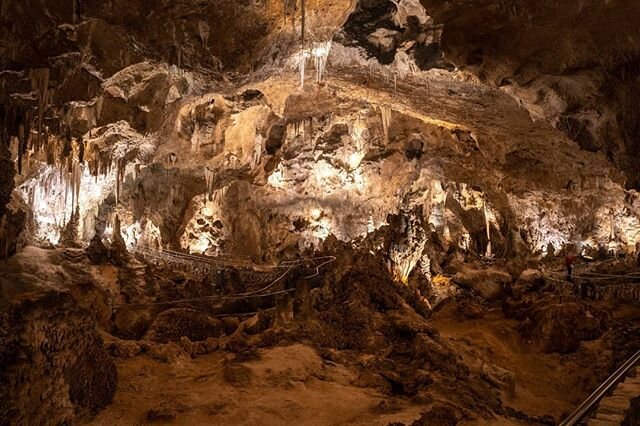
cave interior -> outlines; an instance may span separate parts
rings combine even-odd
[[[39,0],[0,0],[0,425],[132,425],[137,424],[224,425],[555,425],[569,418],[579,405],[640,349],[640,4],[637,0]],[[640,425],[640,370],[637,357],[575,424]]]

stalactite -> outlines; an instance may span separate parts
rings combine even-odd
[[[173,25],[172,29],[172,33],[173,45],[175,49],[176,53],[177,68],[179,69],[181,68],[182,44],[180,40],[178,39],[177,34],[177,29],[175,25]]]
[[[301,54],[298,65],[300,78],[300,87],[303,88],[304,86],[305,77],[306,59],[306,58],[304,50]]]
[[[384,141],[385,145],[389,143],[389,129],[391,121],[391,108],[387,106],[380,106],[381,119]]]
[[[318,43],[312,48],[303,49],[293,57],[298,69],[300,77],[300,88],[304,87],[306,68],[306,63],[309,58],[313,58],[314,64],[316,71],[316,83],[322,83],[326,70],[328,58],[332,45],[332,41],[322,43]]]
[[[204,169],[205,174],[206,190],[205,198],[208,202],[209,201],[211,200],[211,196],[213,192],[214,172],[214,171],[207,166],[205,166],[205,171]]]
[[[200,145],[200,128],[198,123],[196,122],[195,124],[193,133],[191,139],[191,152],[195,153],[199,151]]]
[[[199,20],[198,27],[199,35],[201,39],[203,46],[203,47],[206,51],[208,43],[208,39],[210,35],[210,29],[209,24],[205,21],[201,20],[200,22]]]
[[[44,113],[45,109],[48,105],[49,91],[48,87],[49,79],[49,68],[41,68],[39,69],[31,69],[30,74],[31,84],[32,90],[36,91],[38,104],[37,130],[36,145],[36,150],[40,149],[41,136],[43,131]],[[73,0],[74,4],[75,9],[75,0]]]
[[[325,75],[328,57],[332,46],[332,41],[328,41],[330,42],[322,43],[315,47],[312,53],[314,59],[316,71],[316,79],[317,83],[321,83]]]
[[[85,149],[85,145],[82,137],[81,137],[77,140],[78,148],[78,159],[79,163],[84,163]]]
[[[306,0],[301,0],[301,41],[302,47],[304,50],[305,42],[305,35],[306,15]]]
[[[254,169],[257,167],[260,162],[261,157],[263,148],[263,139],[264,139],[260,133],[257,133],[255,138],[253,155],[252,157],[251,168]]]
[[[487,240],[487,244],[485,256],[489,258],[493,257],[491,241],[490,223],[489,216],[487,209],[487,207],[486,200],[483,204],[483,206],[485,221]]]
[[[22,174],[23,154],[26,145],[25,134],[25,128],[24,123],[19,124],[18,137],[18,174],[20,175]]]
[[[218,209],[220,208],[223,200],[227,193],[228,187],[229,186],[225,186],[213,192],[213,195],[212,200]]]
[[[119,202],[121,189],[124,182],[126,167],[126,160],[123,156],[122,158],[117,159],[116,163],[116,204]]]
[[[80,163],[76,161],[74,164],[73,178],[75,197],[74,195],[75,207],[77,208],[79,204],[80,192],[81,183],[82,175],[82,171]]]

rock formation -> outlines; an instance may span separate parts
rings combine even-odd
[[[636,21],[640,8],[634,0],[582,1],[343,0],[91,1],[0,0],[0,250],[2,379],[10,384],[0,396],[0,423],[74,423],[95,414],[111,402],[117,382],[113,356],[125,371],[124,359],[145,357],[170,363],[225,352],[239,358],[222,368],[229,387],[253,386],[262,377],[245,364],[255,352],[283,344],[306,344],[344,371],[331,378],[376,389],[382,394],[422,404],[413,417],[393,418],[394,406],[381,405],[371,411],[389,423],[441,424],[494,419],[546,423],[545,401],[520,402],[518,376],[505,365],[482,358],[484,342],[465,337],[450,322],[482,319],[500,312],[495,329],[527,346],[541,357],[575,355],[586,367],[574,400],[616,363],[614,345],[625,355],[639,345],[633,326],[625,337],[609,330],[627,325],[626,303],[638,299],[634,262],[640,242],[640,118],[638,114],[640,35]],[[176,407],[157,404],[131,422],[174,419],[194,411],[186,403]],[[565,255],[596,262],[577,271],[573,283],[562,270]],[[579,401],[566,401],[552,409],[555,418]],[[452,340],[441,337],[433,324],[441,320]],[[601,361],[590,364],[596,345],[604,347]],[[215,418],[219,422],[251,422],[249,417]],[[40,412],[30,408],[38,397],[48,401]],[[211,418],[193,418],[186,422],[207,423]],[[214,418],[225,410],[208,407]]]
[[[86,282],[86,275],[53,254],[34,248],[30,248],[3,265],[3,275],[0,279],[2,294],[0,301],[1,313],[0,351],[2,386],[0,393],[0,416],[3,422],[20,424],[29,423],[47,424],[67,423],[95,415],[113,400],[117,384],[117,371],[113,361],[104,348],[102,339],[97,329],[98,322],[104,320],[105,308],[104,301],[95,283]]]

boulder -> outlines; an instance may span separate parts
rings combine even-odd
[[[517,284],[526,285],[530,287],[534,287],[539,286],[544,284],[544,277],[541,271],[534,269],[525,269],[520,275],[516,283]]]
[[[537,343],[545,353],[570,353],[577,350],[581,341],[597,339],[606,329],[604,316],[579,300],[559,303],[555,303],[547,299],[543,299],[530,308],[527,320],[520,326],[520,332],[524,337]]]
[[[462,287],[467,288],[472,290],[482,297],[487,300],[496,300],[500,298],[504,295],[504,288],[514,280],[509,273],[494,269],[474,269],[465,267],[458,272],[452,278],[453,282]]]
[[[186,337],[193,342],[205,340],[210,337],[220,337],[224,332],[224,326],[223,322],[204,313],[193,309],[179,308],[172,308],[159,314],[153,322],[145,336],[146,339],[163,343],[180,341],[181,337]]]
[[[503,389],[512,394],[515,392],[515,387],[516,383],[515,376],[513,372],[492,364],[483,363],[481,367],[481,376],[483,379],[499,389]]]
[[[140,339],[147,331],[154,320],[153,311],[149,307],[132,305],[130,306],[124,306],[114,310],[113,319],[113,334],[124,339]]]
[[[544,287],[545,283],[544,277],[541,271],[534,269],[525,269],[520,275],[516,282],[512,287],[512,293],[515,298],[519,298],[525,293],[531,291],[536,291],[541,289]]]
[[[163,344],[150,344],[148,347],[148,354],[155,360],[172,364],[181,364],[190,359],[190,354],[184,351],[182,347],[173,342]]]
[[[189,408],[183,404],[175,402],[164,402],[149,410],[146,416],[146,420],[150,422],[167,422],[175,420],[178,415],[186,411]]]
[[[419,419],[410,424],[412,426],[455,426],[461,420],[462,416],[458,410],[451,406],[437,405],[427,411],[423,412]]]
[[[225,334],[230,335],[232,335],[238,328],[240,324],[239,318],[235,317],[225,317],[222,319],[224,326]]]
[[[232,385],[237,386],[246,386],[250,384],[252,379],[252,371],[247,367],[241,364],[229,364],[224,368],[223,377],[226,382]]]

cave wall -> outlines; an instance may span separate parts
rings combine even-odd
[[[640,6],[637,2],[621,0],[605,2],[594,1],[562,2],[552,0],[538,1],[521,0],[514,2],[421,0],[422,4],[435,22],[443,26],[442,45],[446,57],[460,68],[469,70],[485,82],[504,89],[525,106],[534,118],[547,120],[586,150],[603,152],[625,172],[627,188],[637,188],[640,183],[637,153],[640,145],[638,127],[640,116],[632,104],[639,87],[640,32],[634,19],[640,12]]]

